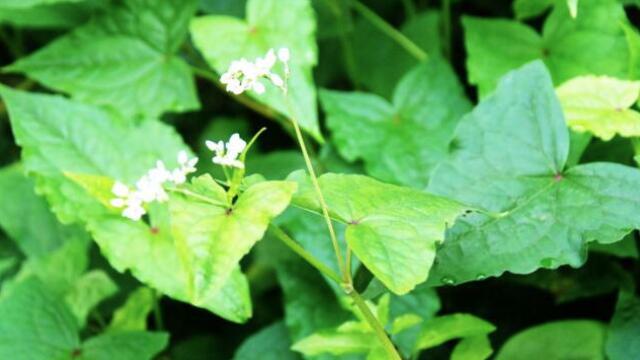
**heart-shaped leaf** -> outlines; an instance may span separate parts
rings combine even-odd
[[[640,195],[636,190],[640,185],[640,170],[612,163],[595,163],[566,168],[565,164],[569,150],[569,136],[558,100],[555,95],[549,75],[542,62],[536,61],[506,75],[502,80],[495,93],[484,100],[468,115],[461,120],[454,141],[457,147],[450,160],[443,163],[434,171],[429,188],[432,192],[488,210],[489,214],[474,214],[460,220],[451,230],[439,253],[432,280],[449,284],[497,276],[504,272],[529,273],[541,267],[552,268],[565,264],[580,266],[586,257],[586,242],[597,240],[602,243],[616,242],[633,229],[640,227]]]
[[[154,117],[166,111],[182,111],[198,109],[199,105],[191,73],[187,64],[175,54],[186,37],[188,22],[196,9],[197,2],[193,0],[167,0],[157,4],[146,0],[127,0],[122,4],[112,6],[107,12],[34,53],[10,65],[6,70],[22,72],[49,87],[70,94],[76,99],[94,104],[107,106],[128,116],[141,115]]]

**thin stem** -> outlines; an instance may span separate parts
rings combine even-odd
[[[450,0],[442,0],[442,9],[443,33],[444,42],[443,49],[445,56],[450,59],[451,57],[451,7]]]
[[[351,274],[351,269],[352,269],[351,265],[352,253],[350,246],[347,245],[346,254],[346,265],[347,273],[349,277],[349,283],[352,284],[353,282]]]
[[[342,283],[341,277],[331,269],[308,252],[285,232],[285,231],[276,225],[270,223],[269,229],[273,235],[281,241],[294,252],[323,274],[334,281],[338,284]]]
[[[160,331],[164,330],[164,323],[161,310],[160,308],[160,304],[159,304],[162,296],[163,295],[156,291],[154,291],[154,298],[153,311],[156,330]]]
[[[377,27],[382,32],[396,42],[410,54],[419,61],[423,61],[428,59],[428,54],[402,33],[394,28],[381,17],[357,0],[352,0],[351,5],[352,7],[373,25]]]
[[[329,214],[328,208],[318,181],[317,176],[307,150],[302,133],[289,98],[286,92],[284,94],[284,98],[290,113],[290,118],[294,128],[295,134],[301,150],[308,171],[322,210],[322,213],[326,223],[338,265],[344,281],[348,284],[349,276],[343,262],[342,253],[335,232],[331,218]]]
[[[390,359],[397,360],[402,360],[401,356],[398,353],[393,343],[392,343],[384,329],[378,320],[371,311],[357,291],[353,290],[347,293],[352,299],[361,312],[364,317],[373,329],[376,335],[382,344]]]

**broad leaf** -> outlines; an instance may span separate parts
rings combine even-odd
[[[118,288],[114,281],[102,270],[93,270],[84,274],[74,283],[72,287],[65,295],[65,301],[71,311],[77,319],[80,328],[84,327],[89,312],[102,301],[116,293]]]
[[[419,61],[403,48],[373,25],[366,19],[357,19],[351,31],[351,42],[356,80],[372,92],[390,100],[396,85],[406,73],[418,65]],[[440,14],[435,11],[429,11],[417,15],[409,20],[400,27],[400,31],[428,54],[429,58],[439,58],[441,53]]]
[[[489,358],[493,351],[489,338],[485,335],[477,335],[479,336],[474,336],[463,339],[456,345],[451,355],[451,360],[484,360]]]
[[[186,148],[182,141],[172,128],[155,121],[146,121],[138,125],[127,123],[97,108],[79,103],[57,96],[27,93],[0,87],[0,94],[7,105],[12,128],[17,144],[22,147],[23,164],[25,171],[36,176],[36,192],[43,194],[60,220],[65,223],[82,220],[101,215],[105,209],[75,183],[64,177],[63,172],[73,172],[108,176],[132,184],[159,160],[163,160],[170,168],[176,165],[176,153]]]
[[[541,36],[532,28],[516,21],[497,19],[487,19],[468,17],[463,18],[465,34],[465,46],[468,52],[467,65],[470,82],[478,86],[480,94],[484,96],[494,89],[500,77],[509,71],[535,59],[542,59],[550,69],[554,82],[559,84],[576,76],[590,74],[624,77],[628,74],[629,56],[624,32],[620,24],[628,22],[622,5],[616,0],[586,0],[579,2],[578,17],[574,19],[565,3],[559,3],[545,21]]]
[[[27,257],[41,257],[60,247],[67,238],[77,236],[81,233],[81,229],[61,225],[49,209],[45,200],[35,194],[33,181],[24,175],[21,165],[15,165],[0,169],[0,192],[3,196],[0,205],[0,225],[17,244]]]
[[[429,188],[433,192],[487,210],[460,220],[451,230],[438,254],[438,259],[432,279],[448,284],[501,275],[505,270],[517,273],[529,273],[541,267],[554,268],[563,264],[582,265],[586,254],[586,242],[596,240],[602,243],[611,243],[622,239],[624,235],[640,225],[640,196],[636,190],[640,185],[640,172],[636,169],[612,163],[595,163],[566,168],[569,140],[568,132],[548,74],[541,62],[533,62],[505,76],[494,94],[483,101],[460,122],[454,142],[459,145],[450,160],[442,164],[434,171]]]
[[[517,19],[525,19],[537,16],[541,14],[551,7],[556,0],[515,0],[513,3],[513,10]]]
[[[104,6],[104,1],[98,0],[86,0],[80,1],[76,0],[60,1],[29,1],[13,0],[9,3],[3,1],[0,5],[0,24],[6,24],[21,28],[70,28],[81,25],[85,22],[96,12],[101,10]]]
[[[365,266],[391,290],[397,294],[404,294],[410,291],[418,284],[426,280],[435,255],[436,245],[443,241],[445,228],[467,209],[458,203],[447,199],[419,191],[382,183],[362,175],[342,175],[329,173],[321,176],[319,181],[332,217],[337,221],[346,224],[345,238],[352,251]],[[294,198],[295,205],[318,212],[320,208],[316,196],[309,179],[299,171],[289,176],[299,181],[299,191]]]
[[[321,331],[303,339],[297,342],[293,345],[292,349],[308,356],[312,356],[327,353],[334,355],[340,355],[364,353],[368,353],[374,344],[375,346],[377,340],[373,333],[360,331],[356,329],[346,328],[340,328]]]
[[[604,76],[583,76],[569,80],[557,88],[557,94],[562,105],[567,123],[572,130],[591,133],[607,142],[617,134],[626,137],[640,136],[640,113],[629,108],[638,100],[640,92],[640,81],[626,81]]]
[[[353,92],[322,91],[320,100],[327,115],[327,125],[331,129],[334,142],[341,155],[350,161],[362,159],[369,174],[384,181],[421,188],[426,187],[429,175],[434,166],[446,157],[450,141],[459,119],[470,109],[470,105],[464,94],[463,90],[451,68],[443,60],[433,59],[420,65],[404,76],[396,89],[391,104],[377,95]]]
[[[452,314],[437,317],[423,324],[423,328],[416,342],[415,349],[417,351],[437,346],[453,339],[460,338],[474,337],[491,333],[495,330],[495,326],[484,320],[469,314]]]
[[[319,330],[334,327],[347,320],[349,314],[341,308],[332,290],[324,283],[322,278],[315,269],[311,268],[300,259],[292,259],[287,261],[280,261],[276,268],[279,281],[284,292],[285,310],[285,320],[292,340],[297,341]]]
[[[640,337],[637,335],[640,334],[640,299],[632,293],[627,291],[620,291],[618,300],[613,318],[609,327],[606,343],[606,353],[609,359],[616,360],[632,359],[640,353]]]
[[[46,289],[45,285],[36,279],[27,279],[19,284],[9,292],[3,292],[3,296],[0,300],[0,358],[20,360],[40,360],[63,359],[69,358],[73,350],[80,346],[80,340],[77,331],[76,320],[63,303]]]
[[[99,335],[90,339],[83,344],[81,350],[76,353],[80,354],[74,357],[80,360],[150,360],[154,359],[157,354],[168,345],[169,335],[164,333],[141,332],[129,332],[107,333]]]
[[[156,301],[152,290],[146,287],[140,287],[129,294],[125,303],[116,310],[108,327],[108,331],[135,331],[146,330],[147,326],[147,317],[152,310],[155,302]]]
[[[510,338],[499,351],[496,360],[522,360],[536,358],[551,360],[582,359],[604,360],[604,346],[606,330],[605,326],[600,322],[588,320],[566,320],[543,324],[525,330]]]
[[[258,358],[266,360],[296,360],[301,358],[298,355],[290,350],[291,344],[286,326],[281,322],[277,322],[260,330],[246,339],[237,350],[232,360],[252,360]]]
[[[272,181],[262,182],[249,187],[237,200],[231,209],[214,203],[224,204],[225,191],[209,176],[203,176],[193,180],[188,190],[203,197],[211,197],[211,202],[196,199],[192,197],[175,195],[169,203],[169,211],[171,219],[171,232],[178,245],[178,251],[188,251],[188,256],[180,255],[188,270],[192,268],[196,272],[191,274],[190,286],[196,299],[200,298],[201,288],[215,292],[224,285],[232,272],[238,267],[238,263],[263,236],[271,220],[285,210],[297,186],[294,182]]]
[[[196,0],[177,0],[163,1],[160,5],[148,0],[127,0],[122,4],[111,7],[107,12],[69,34],[62,37],[31,55],[21,59],[6,68],[11,71],[23,72],[48,87],[70,94],[76,99],[90,103],[107,106],[128,116],[141,115],[154,117],[166,111],[183,111],[196,109],[199,105],[189,66],[175,54],[186,37],[188,22],[196,9]]]
[[[252,60],[265,55],[270,48],[288,47],[291,52],[291,74],[289,95],[292,101],[293,113],[289,111],[280,90],[268,85],[265,94],[255,96],[255,99],[273,108],[281,113],[296,117],[302,128],[318,140],[323,140],[318,126],[316,103],[316,93],[311,71],[317,62],[317,49],[314,37],[316,26],[314,14],[309,0],[292,0],[284,2],[279,0],[248,0],[245,19],[226,16],[211,15],[195,18],[191,23],[191,35],[196,46],[209,64],[219,73],[225,72],[233,60],[244,58]],[[254,96],[250,91],[249,96]]]

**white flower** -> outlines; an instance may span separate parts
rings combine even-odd
[[[116,197],[110,201],[111,205],[117,208],[124,208],[122,212],[123,216],[136,221],[140,219],[146,212],[142,206],[142,201],[139,197],[138,193],[129,189],[126,185],[118,181],[112,186],[112,191]]]
[[[290,60],[290,52],[288,48],[284,47],[278,50],[278,58],[281,62],[286,63]]]
[[[288,76],[289,70],[288,63],[290,56],[288,48],[280,48],[276,57],[275,50],[270,49],[264,57],[260,58],[256,58],[253,63],[243,58],[232,62],[227,71],[221,75],[220,82],[226,86],[226,90],[237,95],[249,90],[253,90],[258,94],[263,94],[266,90],[265,85],[260,82],[261,78],[269,79],[274,85],[283,89],[284,82],[280,76],[271,71],[278,60],[282,62],[284,66],[286,76]]]
[[[197,158],[190,159],[186,151],[179,151],[177,158],[179,167],[172,170],[167,169],[164,163],[158,159],[156,166],[140,177],[136,183],[135,190],[130,189],[128,186],[118,181],[115,182],[112,188],[112,192],[116,197],[110,201],[111,205],[117,208],[124,208],[122,212],[123,216],[136,221],[140,219],[146,212],[143,205],[154,201],[161,202],[167,201],[169,197],[164,187],[167,182],[179,185],[186,182],[187,175],[196,171]],[[220,146],[224,148],[224,145],[220,141]]]
[[[210,150],[215,152],[215,155],[212,159],[213,162],[220,165],[240,168],[244,168],[244,165],[242,161],[238,160],[238,156],[243,152],[247,144],[237,133],[234,133],[226,144],[221,141],[215,142],[208,140],[205,143]]]
[[[188,155],[186,151],[180,151],[178,155],[178,162],[180,167],[172,171],[169,178],[174,184],[179,185],[186,182],[186,178],[188,174],[198,171],[195,167],[198,161],[198,158],[189,159]]]

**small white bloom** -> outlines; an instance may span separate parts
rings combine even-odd
[[[215,142],[208,140],[205,143],[210,150],[215,152],[215,156],[211,159],[215,164],[239,168],[244,168],[244,165],[242,161],[238,160],[238,156],[243,152],[247,145],[247,143],[236,133],[234,133],[226,144],[221,141]]]
[[[284,47],[278,50],[278,58],[281,62],[286,63],[290,60],[290,52],[288,48]]]
[[[243,152],[246,147],[247,143],[242,139],[241,138],[238,133],[233,133],[235,134],[232,134],[229,140],[226,145],[227,153],[237,155],[233,157],[235,157],[239,154]]]
[[[129,188],[124,184],[118,181],[116,181],[113,186],[112,189],[112,193],[118,197],[123,198],[128,196],[130,192]]]
[[[145,209],[141,206],[130,206],[126,208],[125,208],[121,215],[132,220],[136,221],[140,220],[142,216],[146,213]]]
[[[220,140],[221,141],[215,142],[210,140],[206,140],[205,143],[208,149],[217,153],[221,153],[224,152],[224,142]]]
[[[275,74],[271,74],[269,78],[274,85],[278,87],[282,87],[284,85],[284,81],[283,80],[279,75]]]
[[[256,92],[258,94],[262,94],[264,93],[266,89],[264,85],[258,81],[255,81],[252,86],[252,90]]]

